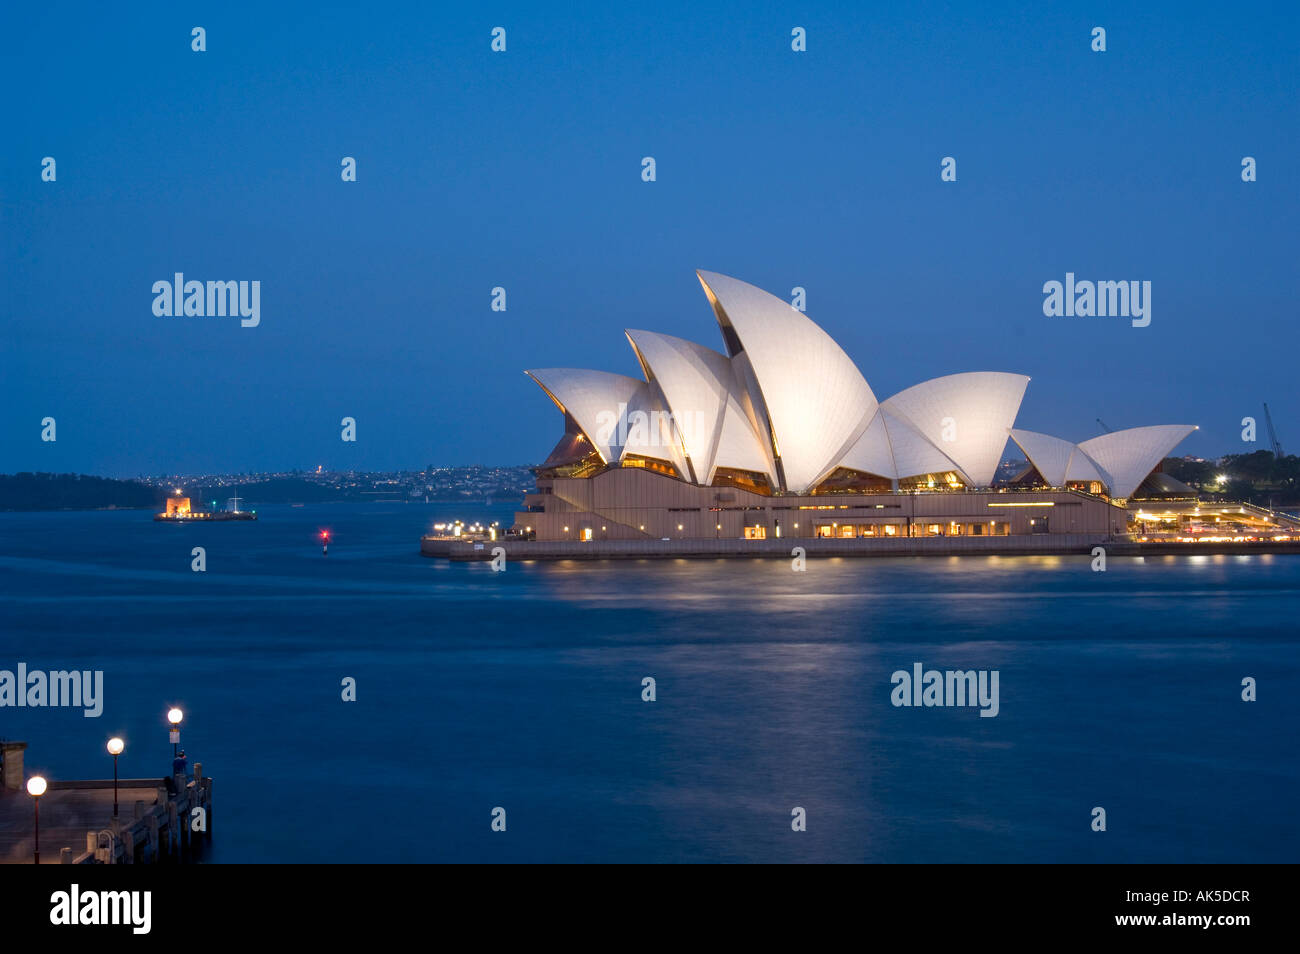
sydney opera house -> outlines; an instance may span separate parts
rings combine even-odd
[[[641,330],[627,330],[641,376],[552,367],[527,371],[563,413],[564,435],[536,472],[537,486],[517,516],[512,536],[537,540],[851,538],[1049,534],[1125,534],[1128,530],[1127,501],[1194,425],[1156,425],[1114,432],[1079,442],[1015,428],[1016,417],[1030,379],[1017,373],[975,371],[934,378],[880,401],[849,357],[823,329],[787,302],[742,281],[702,270],[698,276],[718,322],[725,353],[677,337]],[[1022,450],[1030,465],[1012,481],[994,482],[1009,438]]]

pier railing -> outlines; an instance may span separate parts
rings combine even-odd
[[[196,851],[212,834],[212,778],[203,776],[201,763],[195,763],[193,776],[174,775],[175,795],[168,791],[168,779],[121,779],[116,783],[121,805],[118,818],[107,817],[103,828],[86,831],[84,848],[60,847],[60,862],[67,864],[115,864],[154,863],[181,859]],[[48,791],[84,796],[98,805],[114,788],[113,779],[99,780],[50,781]]]

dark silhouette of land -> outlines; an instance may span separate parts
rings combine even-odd
[[[162,508],[166,495],[164,491],[133,480],[121,480],[84,475],[22,472],[12,475],[0,475],[0,510],[19,511]]]

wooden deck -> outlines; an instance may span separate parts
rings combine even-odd
[[[177,796],[169,796],[164,779],[123,779],[118,782],[119,816],[113,821],[113,780],[50,781],[47,792],[40,798],[40,844],[42,864],[151,863],[172,860],[192,860],[211,833],[211,779],[202,777],[202,765],[195,763],[193,776],[178,776]],[[24,790],[0,789],[0,864],[33,863],[33,799]],[[204,831],[192,831],[193,809],[200,808]]]

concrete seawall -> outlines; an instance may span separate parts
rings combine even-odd
[[[789,559],[794,546],[802,547],[809,558],[842,557],[890,557],[984,555],[1090,555],[1093,546],[1104,546],[1108,556],[1275,553],[1300,553],[1300,542],[1139,543],[1129,540],[1107,540],[1101,535],[1071,534],[1046,534],[1004,537],[968,537],[844,539],[802,538],[756,540],[720,539],[549,541],[456,541],[422,538],[421,555],[463,562],[491,560],[493,548],[503,548],[509,561],[555,560],[678,559],[756,558]]]

